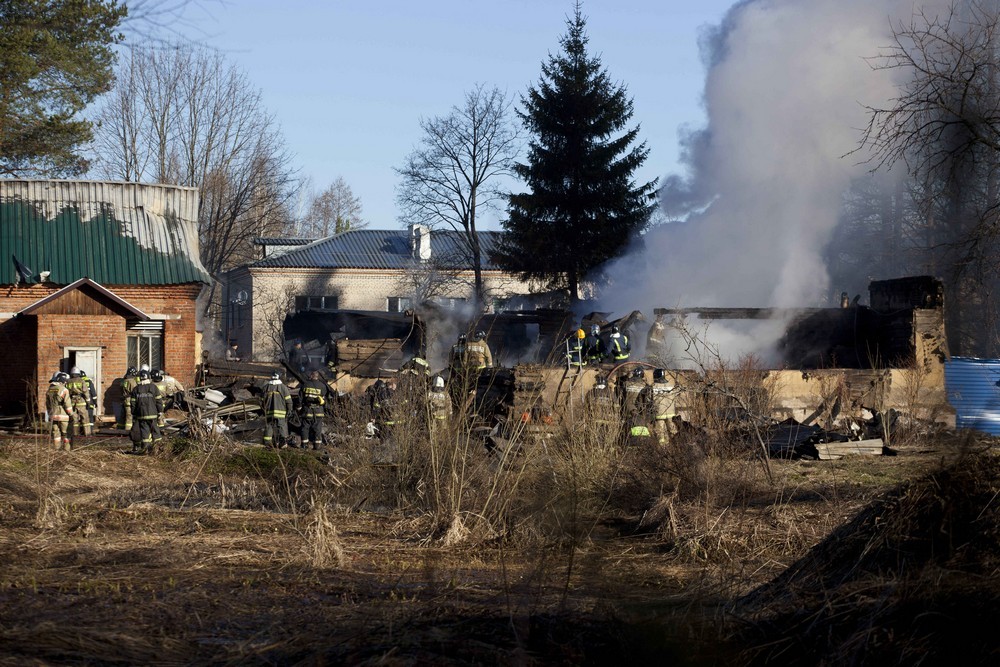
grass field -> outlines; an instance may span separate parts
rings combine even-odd
[[[170,442],[153,457],[123,455],[127,440],[97,437],[70,453],[54,453],[45,437],[9,437],[0,444],[0,664],[698,664],[891,662],[918,664],[970,635],[955,619],[967,599],[971,621],[997,612],[1000,477],[991,441],[945,434],[897,443],[898,455],[817,461],[761,461],[736,448],[687,443],[645,452],[607,447],[577,433],[501,457],[460,438],[443,443],[399,443],[391,458],[363,439],[320,455],[296,450],[271,451],[225,440]],[[971,647],[981,659],[996,657],[996,642],[989,633]],[[947,619],[931,623],[937,603]]]

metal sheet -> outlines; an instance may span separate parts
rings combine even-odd
[[[945,363],[945,384],[948,401],[956,411],[956,427],[961,428],[973,429],[994,435],[1000,435],[1000,359],[984,359],[955,357]]]
[[[255,267],[296,268],[317,268],[406,269],[412,267],[414,263],[409,231],[404,229],[386,230],[368,229],[349,231],[316,241],[308,245],[261,260],[251,265]],[[431,260],[448,268],[471,268],[468,262],[467,240],[464,234],[447,230],[433,230],[430,235],[431,251]],[[478,235],[480,244],[483,270],[498,270],[489,260],[489,255],[499,238],[499,232],[479,231]]]
[[[12,256],[31,269],[35,281],[44,270],[50,282],[65,286],[84,276],[104,285],[145,285],[208,282],[210,278],[200,262],[198,230],[198,191],[193,188],[120,182],[0,179],[0,284],[13,284],[18,280]]]

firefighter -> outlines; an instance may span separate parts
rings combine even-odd
[[[80,369],[74,366],[70,372],[70,378],[64,385],[69,392],[73,408],[70,423],[70,436],[84,435],[88,436],[92,435],[93,424],[89,417],[90,401],[90,394],[87,381],[83,378]]]
[[[138,374],[138,382],[130,394],[131,412],[133,424],[130,434],[133,445],[132,454],[144,455],[152,451],[154,436],[159,432],[157,424],[162,415],[162,403],[158,388],[151,380],[151,376],[149,370],[140,370]]]
[[[161,391],[163,397],[165,408],[180,408],[184,398],[185,387],[179,381],[164,370],[161,371],[163,384]]]
[[[304,374],[309,364],[309,358],[305,350],[303,349],[301,341],[296,341],[288,354],[288,362],[290,366],[300,373]]]
[[[646,386],[645,376],[642,368],[637,367],[616,385],[616,389],[620,406],[622,416],[627,420],[631,419],[635,414],[642,411],[639,398]]]
[[[619,327],[613,326],[608,345],[608,353],[614,363],[621,363],[629,360],[631,348],[628,336],[621,333]]]
[[[289,389],[282,383],[279,372],[275,371],[264,388],[262,406],[264,414],[263,443],[265,447],[286,448],[289,433],[287,417],[293,408],[292,398]]]
[[[586,414],[595,429],[598,443],[617,441],[617,428],[620,418],[614,396],[608,387],[606,378],[598,376],[594,385],[587,394],[585,400]]]
[[[137,370],[134,366],[129,366],[125,375],[120,382],[120,387],[122,395],[123,415],[123,421],[117,423],[115,427],[131,431],[133,423],[131,407],[131,394],[138,383]]]
[[[590,333],[586,338],[584,342],[586,361],[593,365],[600,364],[605,358],[607,351],[604,341],[600,335],[600,326],[595,324],[590,327]]]
[[[567,341],[567,361],[569,366],[573,368],[580,368],[586,365],[586,358],[584,350],[584,344],[586,337],[586,332],[580,327]]]
[[[81,376],[86,384],[86,391],[88,398],[88,422],[92,427],[95,423],[95,417],[97,405],[97,392],[93,381],[89,378],[84,370],[80,369]]]
[[[467,371],[473,371],[480,372],[489,368],[493,368],[493,359],[491,351],[486,339],[486,332],[482,330],[478,330],[474,335],[473,342],[467,343],[463,357],[463,369]]]
[[[449,366],[453,374],[454,373],[460,372],[465,356],[465,351],[467,343],[467,335],[463,333],[458,336],[456,343],[452,346],[449,357]]]
[[[73,406],[69,391],[64,384],[70,377],[65,373],[56,371],[51,378],[49,387],[46,393],[46,407],[51,425],[51,431],[56,452],[64,449],[69,452],[72,448],[71,442],[68,436],[71,416],[73,412]]]
[[[160,411],[157,420],[153,429],[153,442],[155,444],[161,441],[163,432],[162,429],[166,426],[164,413],[167,408],[168,394],[166,393],[167,385],[163,371],[159,369],[155,369],[150,372],[151,383],[156,386],[160,399]]]
[[[432,381],[431,387],[427,394],[428,414],[430,421],[430,432],[432,439],[437,434],[446,431],[447,425],[453,414],[452,400],[446,391],[444,378],[440,376],[435,376]]]
[[[302,446],[306,449],[306,442],[314,450],[319,450],[323,442],[323,429],[326,406],[330,400],[330,389],[326,382],[322,380],[319,372],[315,370],[310,373],[307,381],[302,384],[299,390],[299,397],[301,406],[302,428]]]
[[[646,410],[647,414],[652,420],[654,433],[658,442],[663,445],[668,444],[672,435],[676,433],[676,428],[675,424],[677,391],[664,369],[658,368],[653,371],[653,384],[644,388],[640,400]]]
[[[661,314],[657,315],[647,334],[646,343],[646,356],[661,357],[666,353],[666,326],[664,323],[665,314]]]

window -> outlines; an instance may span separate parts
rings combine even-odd
[[[299,296],[295,297],[295,308],[297,312],[308,311],[330,311],[338,309],[338,298],[335,294],[325,296]]]
[[[144,364],[148,364],[150,368],[163,368],[164,364],[163,334],[164,326],[163,321],[151,320],[145,321],[129,320],[127,326],[127,366],[138,368]]]
[[[462,306],[467,301],[465,298],[436,297],[435,302],[443,308],[454,310]]]
[[[387,312],[393,312],[400,313],[412,308],[412,299],[407,297],[387,297]]]

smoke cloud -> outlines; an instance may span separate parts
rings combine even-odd
[[[634,251],[605,268],[611,280],[601,299],[605,309],[671,307],[805,307],[835,304],[841,290],[830,285],[821,255],[838,221],[843,195],[852,180],[866,175],[865,155],[853,153],[869,117],[863,105],[882,106],[896,94],[894,77],[901,72],[873,69],[870,62],[891,43],[891,25],[910,22],[915,6],[911,0],[746,0],[731,8],[721,24],[702,35],[703,58],[708,68],[704,94],[708,125],[682,137],[687,175],[667,178],[661,192],[663,211],[670,220],[648,232]],[[780,334],[781,326],[744,324],[742,331],[719,332],[730,354],[753,352],[768,357],[767,348]],[[946,2],[924,3],[930,13]]]

